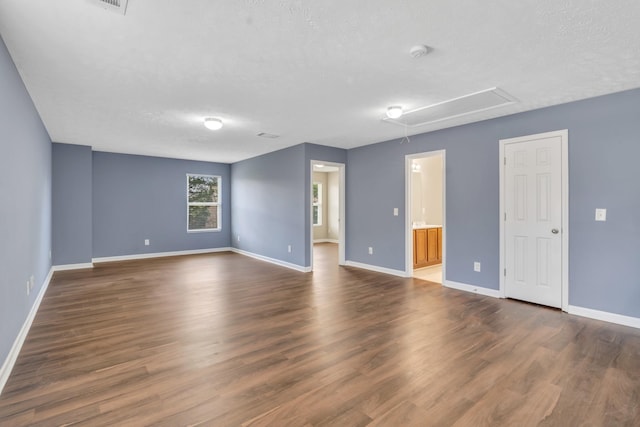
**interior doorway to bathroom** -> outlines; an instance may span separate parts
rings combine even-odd
[[[436,283],[444,284],[445,276],[446,247],[445,206],[445,149],[436,151],[416,154],[406,156],[406,266],[406,275]]]

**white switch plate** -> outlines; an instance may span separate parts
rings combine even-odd
[[[291,245],[288,245],[288,253],[291,253],[292,250]]]
[[[374,248],[370,247],[368,249],[368,254],[371,255],[373,254],[373,249]]]
[[[476,272],[480,272],[481,270],[481,263],[479,262],[474,262],[474,271]]]
[[[596,208],[595,211],[595,220],[598,221],[606,221],[606,212],[607,210],[603,208]]]
[[[393,210],[393,214],[394,216],[398,216],[399,212],[398,208],[394,208]]]
[[[145,239],[144,242],[145,246],[149,246],[150,242],[149,239]]]

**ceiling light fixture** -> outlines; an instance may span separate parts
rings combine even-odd
[[[315,166],[318,168],[322,168],[326,165],[322,164],[316,164]]]
[[[218,130],[222,128],[223,127],[223,123],[221,119],[217,118],[205,118],[204,122],[204,126],[209,129],[212,130]]]
[[[402,116],[403,112],[403,110],[401,106],[390,106],[389,108],[388,106],[386,113],[387,117],[394,119],[396,119]]]

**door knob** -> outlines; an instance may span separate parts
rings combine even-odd
[[[555,228],[550,231],[554,234],[558,234],[559,232],[559,230]]]

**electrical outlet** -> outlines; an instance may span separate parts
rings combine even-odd
[[[476,272],[480,272],[481,270],[481,263],[479,262],[474,262],[474,271]]]
[[[241,236],[237,235],[237,242],[240,242],[240,237]]]
[[[288,253],[291,253],[292,252],[292,248],[291,245],[288,245]]]
[[[150,242],[149,239],[145,239],[144,242],[145,246],[149,246]]]
[[[373,249],[372,247],[368,247],[368,254],[371,255],[373,254]]]

